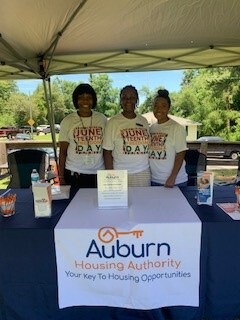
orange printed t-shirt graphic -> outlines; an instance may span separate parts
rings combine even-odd
[[[152,159],[158,159],[165,160],[166,158],[166,139],[168,135],[169,134],[159,132],[157,133],[151,133],[151,145],[150,150],[151,148],[150,157]]]
[[[146,128],[129,128],[127,129],[122,129],[121,131],[121,135],[123,139],[123,154],[129,154],[133,155],[140,154],[144,154],[148,153],[148,145],[149,139],[148,132]]]
[[[102,147],[103,131],[101,127],[89,127],[85,128],[81,127],[76,127],[74,130],[73,135],[76,146],[75,147],[76,154],[97,154],[101,153]]]

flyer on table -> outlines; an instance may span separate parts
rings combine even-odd
[[[100,170],[97,172],[98,190],[98,206],[106,208],[107,207],[128,207],[128,187],[127,174],[127,170]]]

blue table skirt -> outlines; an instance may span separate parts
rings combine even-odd
[[[141,319],[158,320],[198,320],[202,319],[213,320],[232,320],[240,315],[240,279],[238,275],[240,270],[240,221],[233,221],[215,205],[212,207],[196,205],[195,194],[195,188],[182,188],[182,191],[191,204],[203,223],[202,234],[200,272],[200,307],[171,307],[145,311],[107,307],[74,307],[62,309],[58,309],[57,288],[57,279],[54,240],[54,228],[70,200],[59,200],[53,202],[53,218],[35,219],[33,211],[33,203],[31,191],[26,189],[16,190],[17,196],[16,215],[9,218],[0,217],[0,320],[46,320],[51,319],[82,320],[137,320]],[[216,188],[215,196],[216,202],[227,202],[234,198],[233,188],[228,187]]]

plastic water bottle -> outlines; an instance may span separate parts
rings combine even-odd
[[[31,175],[31,180],[33,186],[35,183],[39,182],[39,174],[36,169],[33,169]]]

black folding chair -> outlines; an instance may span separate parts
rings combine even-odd
[[[186,166],[186,170],[188,177],[188,183],[187,181],[188,186],[193,186],[197,185],[197,172],[202,171],[206,171],[207,161],[207,156],[195,149],[188,149],[186,152],[185,156]]]
[[[22,149],[18,150],[12,152],[8,154],[8,163],[10,175],[10,182],[7,188],[29,188],[31,185],[31,173],[33,169],[37,169],[41,180],[45,178],[45,173],[49,166],[50,161],[49,156],[47,152],[41,150],[29,149]]]

